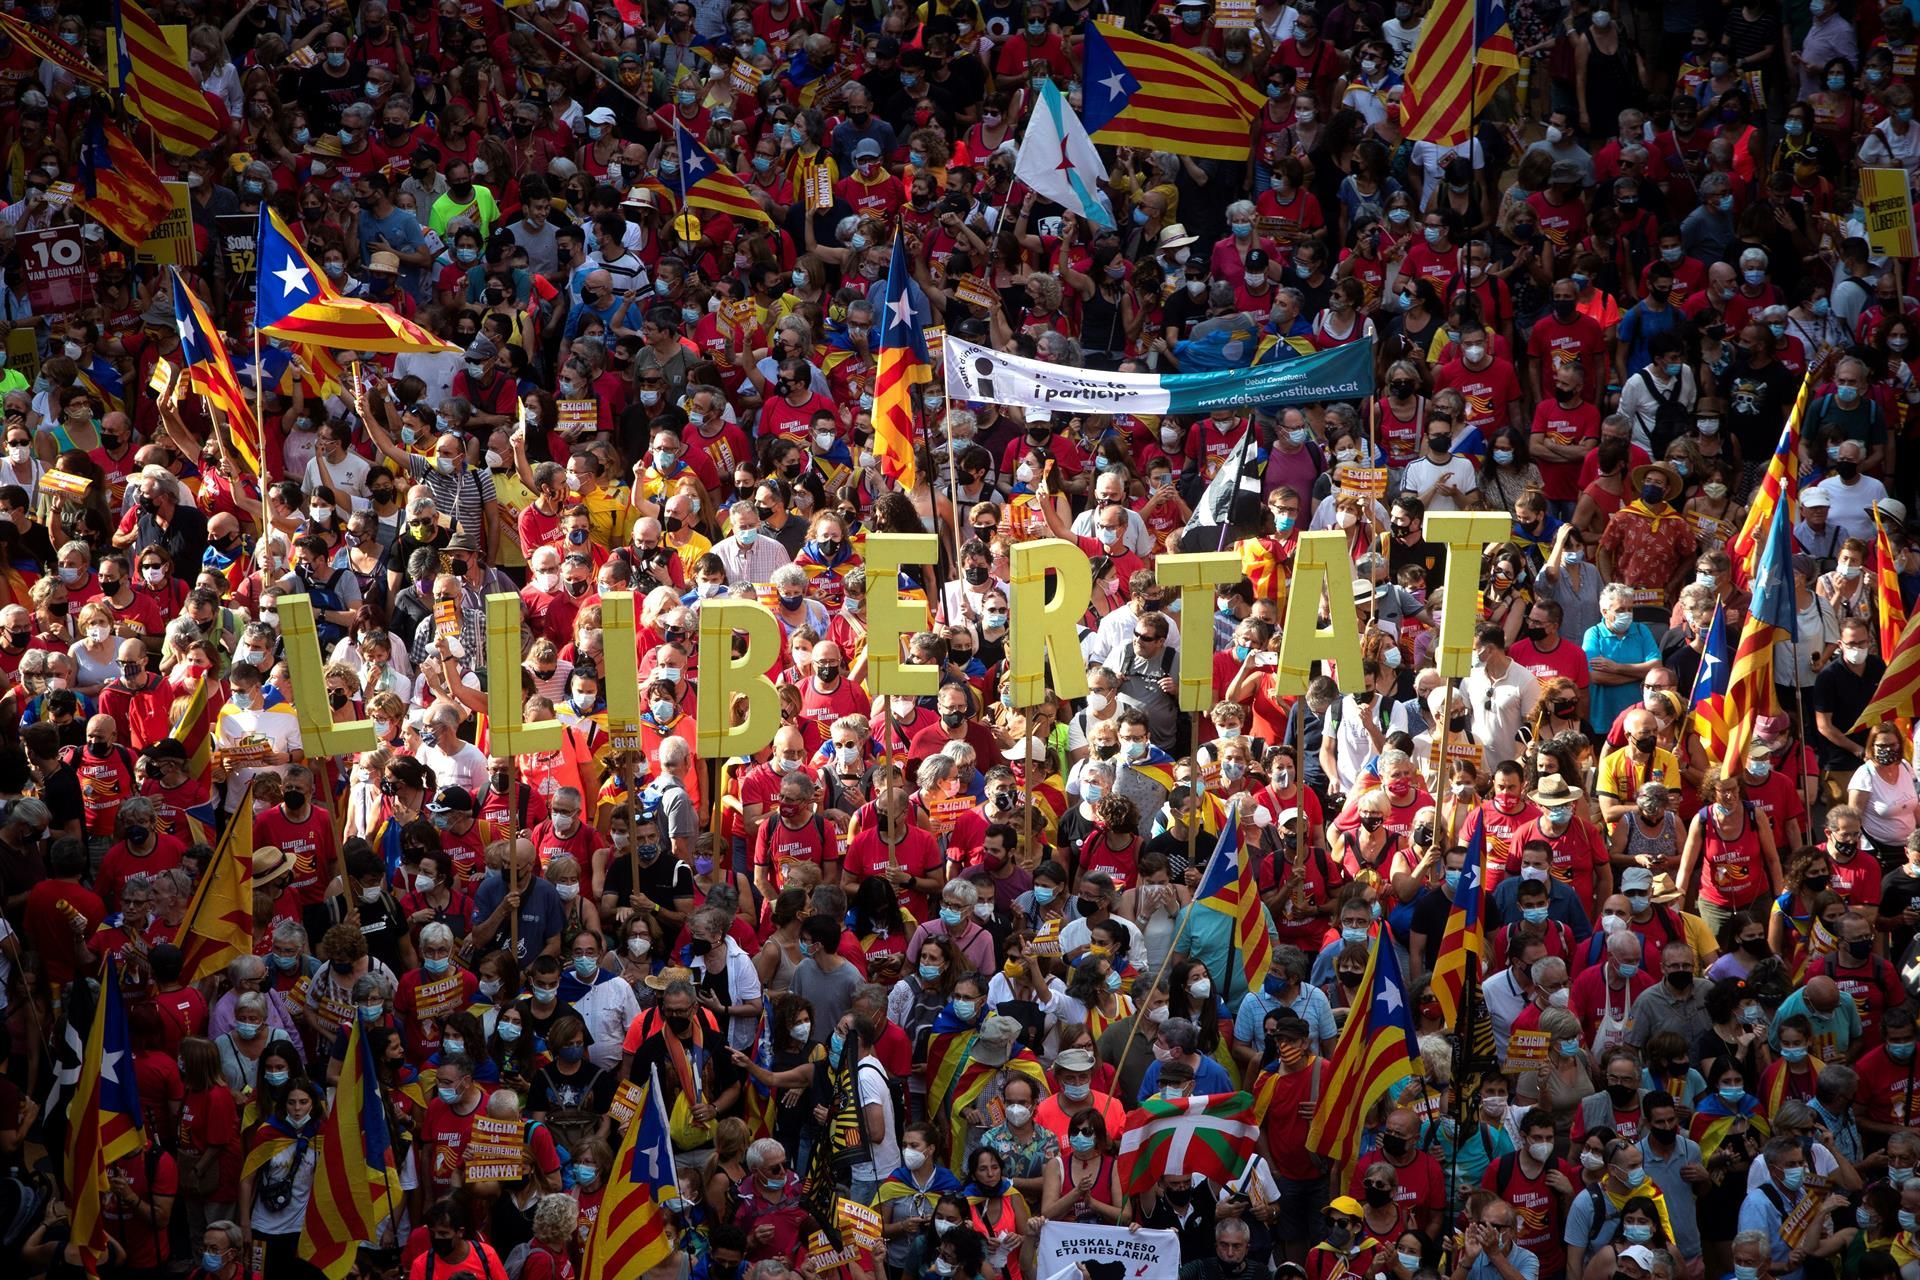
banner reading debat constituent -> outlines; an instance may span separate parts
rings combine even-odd
[[[1124,373],[1074,368],[1003,353],[948,336],[945,354],[946,387],[949,398],[1061,412],[1151,415],[1206,413],[1217,407],[1356,399],[1374,394],[1372,344],[1353,343],[1289,361],[1226,371],[1185,374]]]

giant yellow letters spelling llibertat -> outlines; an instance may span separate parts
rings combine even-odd
[[[756,602],[721,597],[700,606],[696,749],[702,758],[748,755],[768,745],[779,725],[779,695],[766,673],[780,665],[783,638],[773,613]],[[1051,537],[1017,544],[1010,553],[1010,630],[1011,692],[1016,706],[1036,705],[1049,688],[1056,697],[1079,698],[1088,691],[1076,629],[1092,598],[1089,558],[1074,544]],[[1276,694],[1303,693],[1312,661],[1332,662],[1344,692],[1361,685],[1360,630],[1346,536],[1333,530],[1301,535],[1283,625]],[[875,696],[929,696],[939,687],[934,668],[900,660],[901,639],[924,625],[925,605],[899,598],[899,569],[935,559],[935,537],[929,534],[871,534],[866,541],[869,692]],[[1180,708],[1191,713],[1212,705],[1212,601],[1215,590],[1240,578],[1237,553],[1162,554],[1154,567],[1161,584],[1179,590],[1186,627],[1178,677]],[[490,741],[496,757],[559,749],[559,724],[523,722],[518,667],[521,633],[519,596],[503,593],[487,597]],[[346,754],[374,747],[372,721],[334,722],[325,719],[324,665],[307,595],[282,596],[283,639],[308,756]],[[602,598],[607,671],[602,682],[612,727],[637,724],[639,705],[634,597],[623,592]],[[1475,583],[1484,547],[1509,536],[1510,516],[1499,512],[1429,514],[1425,537],[1448,547],[1448,580]],[[1457,678],[1469,672],[1477,594],[1465,590],[1446,597],[1436,661],[1441,674]],[[748,714],[735,725],[731,709],[735,695],[745,695]],[[1329,626],[1317,625],[1323,591],[1329,603]],[[747,641],[739,659],[732,655],[736,632]]]

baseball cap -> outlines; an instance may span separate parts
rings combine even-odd
[[[588,122],[603,125],[609,125],[615,123],[617,118],[615,114],[609,107],[599,107],[587,113],[586,118]]]
[[[430,813],[464,813],[473,811],[473,798],[465,788],[457,786],[446,786],[438,790],[426,807]]]
[[[1633,867],[1625,870],[1621,875],[1620,888],[1623,892],[1630,892],[1634,890],[1650,890],[1653,882],[1651,870],[1644,867]]]

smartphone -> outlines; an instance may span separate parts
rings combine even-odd
[[[1278,653],[1270,651],[1265,651],[1255,655],[1253,666],[1264,668],[1277,667],[1278,659]]]
[[[1258,759],[1264,758],[1268,745],[1263,737],[1256,736],[1250,739],[1250,748],[1253,758]]]

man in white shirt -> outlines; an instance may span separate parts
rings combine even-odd
[[[263,682],[265,673],[251,663],[239,662],[229,672],[231,695],[215,723],[215,753],[238,753],[246,762],[242,765],[222,765],[226,770],[226,806],[230,811],[238,807],[251,779],[264,769],[284,775],[289,764],[303,758],[297,717],[284,710],[263,710]]]
[[[1143,558],[1153,556],[1155,549],[1153,538],[1139,514],[1128,507],[1125,481],[1118,472],[1109,471],[1099,474],[1094,487],[1094,502],[1074,518],[1071,528],[1076,537],[1096,538],[1095,518],[1101,508],[1112,503],[1121,506],[1127,518],[1127,530],[1122,541],[1126,549]]]
[[[1872,513],[1874,505],[1888,495],[1884,484],[1875,477],[1859,474],[1865,455],[1865,448],[1859,441],[1850,439],[1840,444],[1833,472],[1809,491],[1825,494],[1829,502],[1829,520],[1851,530],[1870,530],[1874,528]]]
[[[438,784],[442,786],[457,786],[466,789],[478,805],[487,794],[490,772],[487,757],[474,744],[460,740],[458,733],[461,717],[457,708],[450,704],[442,703],[429,709],[422,731],[422,746],[417,755],[422,764],[431,769]]]
[[[1463,497],[1478,488],[1478,477],[1471,458],[1452,453],[1454,424],[1443,418],[1430,416],[1424,452],[1405,468],[1402,489],[1416,493],[1428,512],[1461,510]]]
[[[1510,659],[1504,630],[1497,624],[1484,623],[1474,633],[1475,666],[1459,687],[1468,704],[1475,739],[1484,745],[1491,762],[1520,758],[1520,729],[1532,716],[1540,697],[1539,683],[1532,673]]]

